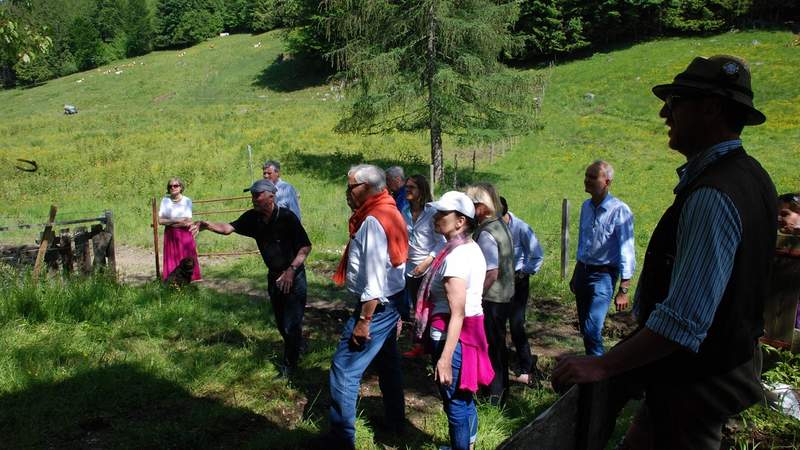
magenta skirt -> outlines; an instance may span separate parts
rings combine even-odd
[[[186,257],[193,258],[195,263],[191,280],[194,281],[201,279],[195,241],[190,231],[186,228],[167,226],[164,232],[164,241],[163,262],[162,279],[166,280],[168,276],[173,270],[179,266],[181,260]]]

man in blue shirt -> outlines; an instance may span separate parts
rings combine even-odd
[[[740,137],[744,126],[765,123],[766,117],[754,107],[749,70],[745,62],[733,56],[719,55],[708,58],[697,57],[669,84],[654,86],[653,93],[664,102],[659,114],[669,128],[669,147],[682,153],[688,161],[679,168],[674,202],[664,215],[651,236],[635,298],[635,311],[640,328],[602,357],[574,357],[561,360],[553,371],[554,387],[609,379],[608,417],[612,420],[631,394],[643,391],[646,396],[626,435],[622,448],[719,449],[723,427],[729,418],[762,399],[758,337],[763,334],[763,311],[775,245],[776,191],[769,176],[759,163],[744,151]]]
[[[299,201],[299,195],[295,188],[290,184],[281,179],[281,166],[279,162],[274,160],[268,160],[262,165],[264,179],[270,180],[274,184],[277,189],[277,193],[275,199],[275,203],[280,207],[290,210],[301,220],[301,215]]]
[[[387,188],[397,204],[397,208],[403,213],[407,212],[409,208],[408,201],[406,197],[406,191],[405,186],[406,180],[403,168],[399,166],[393,166],[385,170],[386,186]]]
[[[511,301],[510,324],[510,331],[517,354],[518,361],[517,376],[514,380],[527,385],[532,382],[531,374],[542,377],[536,366],[537,359],[536,355],[532,355],[525,329],[527,303],[529,298],[530,276],[538,272],[541,267],[543,259],[543,251],[535,234],[529,225],[521,219],[510,212],[505,198],[501,196],[500,200],[502,207],[502,217],[508,226],[511,234],[514,253],[514,294]]]
[[[602,329],[612,296],[618,311],[626,309],[628,304],[628,290],[635,267],[634,228],[633,214],[627,205],[608,192],[614,175],[613,167],[605,161],[598,160],[587,167],[584,181],[585,191],[592,196],[582,204],[580,215],[577,260],[570,284],[571,291],[575,294],[580,328],[583,338],[586,354],[599,356],[604,353]],[[618,277],[621,277],[619,289],[614,296],[614,289]]]

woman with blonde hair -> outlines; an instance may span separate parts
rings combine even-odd
[[[514,258],[512,238],[508,227],[498,214],[501,204],[496,189],[490,183],[477,183],[467,187],[466,194],[473,202],[475,209],[475,218],[478,224],[472,236],[482,251],[486,264],[486,273],[484,283],[482,305],[485,317],[484,322],[490,360],[495,374],[494,379],[488,387],[489,402],[494,405],[501,405],[505,404],[509,384],[508,359],[506,348],[506,325],[510,318],[511,302],[514,290]]]
[[[162,199],[159,210],[159,224],[164,226],[164,235],[163,264],[162,277],[164,281],[178,267],[184,258],[191,258],[194,262],[191,281],[201,280],[195,240],[189,229],[192,224],[192,202],[190,198],[183,195],[185,184],[179,177],[171,177],[167,184],[167,195]]]

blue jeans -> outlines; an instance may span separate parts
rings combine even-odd
[[[478,421],[477,410],[472,392],[457,389],[462,363],[462,344],[458,342],[452,358],[452,384],[447,387],[437,383],[439,391],[443,401],[443,408],[448,418],[450,443],[452,450],[468,450],[471,442],[476,440],[478,428]],[[439,341],[433,341],[434,349],[432,360],[434,368],[441,355],[445,344],[446,332]]]
[[[386,423],[401,426],[405,422],[403,383],[397,341],[396,324],[400,317],[396,305],[403,301],[405,294],[402,290],[388,298],[390,303],[376,307],[369,329],[371,339],[361,346],[353,346],[350,341],[355,324],[360,314],[361,304],[357,305],[353,315],[348,321],[342,333],[333,358],[329,374],[331,397],[330,418],[331,432],[335,437],[351,446],[355,443],[355,430],[356,408],[362,375],[371,362],[375,362],[385,409]]]
[[[288,294],[284,294],[276,284],[277,277],[273,277],[271,273],[268,277],[268,291],[277,327],[284,341],[284,351],[283,364],[291,368],[295,368],[298,362],[303,339],[302,332],[302,325],[307,295],[307,282],[304,268],[300,268],[295,275],[293,286]]]
[[[603,338],[601,334],[608,309],[613,296],[618,272],[614,270],[603,271],[591,270],[581,263],[577,263],[575,271],[574,282],[577,307],[580,328],[583,338],[586,354],[599,356],[604,354]]]

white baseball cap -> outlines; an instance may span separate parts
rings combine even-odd
[[[473,202],[467,195],[462,192],[456,191],[449,191],[441,196],[441,198],[437,201],[426,204],[434,208],[438,211],[456,211],[474,220],[475,212],[475,208]]]

